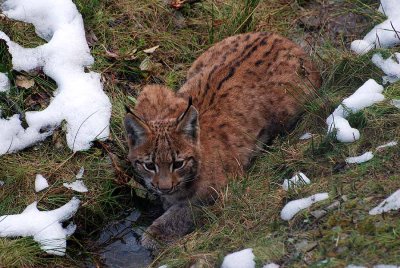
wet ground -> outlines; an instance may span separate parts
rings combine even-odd
[[[349,48],[350,44],[353,40],[362,38],[367,31],[373,26],[370,18],[373,14],[375,8],[371,7],[370,11],[363,8],[361,12],[359,3],[343,0],[329,0],[325,1],[315,0],[310,1],[303,1],[300,5],[299,17],[295,23],[304,30],[304,34],[297,38],[301,46],[308,51],[312,48],[328,43],[337,48],[344,47]]]
[[[128,212],[126,218],[119,221],[113,222],[104,228],[100,234],[97,244],[97,248],[99,248],[99,253],[101,261],[104,266],[101,267],[124,268],[141,268],[146,267],[151,263],[152,259],[151,253],[139,244],[140,237],[145,227],[141,226],[136,227],[136,221],[140,218],[140,213],[137,209],[133,211]]]

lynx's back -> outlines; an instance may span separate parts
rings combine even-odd
[[[179,91],[177,95],[185,98],[192,97],[194,105],[199,111],[200,116],[201,142],[208,158],[220,159],[226,171],[235,170],[238,166],[246,167],[250,160],[263,144],[267,143],[279,133],[291,127],[296,121],[303,110],[305,102],[309,101],[320,86],[321,82],[319,73],[303,50],[293,42],[277,34],[261,33],[250,33],[230,37],[218,43],[205,52],[194,63],[187,74],[187,81]]]

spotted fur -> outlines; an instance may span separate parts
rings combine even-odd
[[[291,41],[276,34],[262,33],[237,34],[214,45],[199,57],[188,71],[186,82],[177,93],[165,87],[157,85],[146,86],[141,93],[133,113],[128,113],[125,119],[129,148],[129,158],[146,188],[161,196],[166,213],[152,224],[142,239],[144,245],[152,248],[156,247],[155,240],[170,242],[190,231],[193,224],[192,213],[188,212],[190,204],[208,204],[216,199],[219,191],[226,185],[227,180],[243,173],[259,150],[278,134],[288,130],[296,121],[303,110],[304,104],[314,96],[321,83],[319,72],[302,49]],[[173,168],[181,165],[180,161],[184,162],[183,167],[178,169]]]

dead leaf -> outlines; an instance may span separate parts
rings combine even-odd
[[[137,51],[137,49],[134,49],[125,56],[123,57],[128,60],[132,60],[136,59],[136,55],[135,54]]]
[[[40,92],[38,93],[34,93],[29,95],[25,101],[25,105],[30,108],[34,108],[38,106],[43,109],[49,105],[50,101],[50,96],[44,92]]]
[[[181,9],[184,5],[186,3],[191,4],[202,1],[200,0],[173,0],[170,2],[170,6],[173,8],[177,10]]]
[[[141,71],[153,72],[155,73],[162,68],[162,64],[151,61],[150,57],[146,57],[141,63],[139,67]]]
[[[144,53],[150,54],[154,53],[157,48],[159,48],[159,45],[143,50]]]
[[[94,32],[91,30],[89,30],[86,34],[86,39],[89,46],[91,47],[98,42],[98,39]]]
[[[152,63],[149,57],[147,57],[140,63],[139,67],[141,71],[149,71],[151,68]]]
[[[16,85],[19,87],[23,88],[28,89],[34,86],[35,82],[33,81],[35,80],[22,75],[18,75],[16,78]]]
[[[120,57],[118,53],[111,51],[109,51],[104,45],[103,47],[104,49],[107,57],[115,59],[119,59]]]

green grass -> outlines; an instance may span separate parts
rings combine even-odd
[[[305,106],[306,113],[293,132],[278,138],[256,162],[248,176],[231,181],[215,205],[204,209],[204,216],[198,220],[200,227],[177,243],[164,249],[155,259],[152,267],[167,263],[171,267],[185,267],[196,263],[205,267],[217,267],[227,253],[250,247],[254,249],[258,268],[270,260],[288,267],[343,267],[350,263],[367,265],[381,263],[400,264],[398,212],[390,213],[380,216],[370,216],[367,211],[400,187],[400,151],[397,146],[376,153],[373,148],[392,140],[400,140],[400,112],[386,101],[349,116],[351,123],[360,129],[362,139],[352,144],[337,143],[332,135],[326,136],[325,119],[341,101],[371,77],[379,81],[383,73],[370,62],[372,53],[359,57],[349,52],[344,41],[339,46],[321,29],[316,29],[314,38],[325,37],[313,45],[312,54],[320,69],[325,80],[317,98]],[[307,14],[309,1],[208,0],[192,5],[187,5],[179,12],[170,9],[158,0],[135,0],[109,1],[75,0],[84,18],[87,34],[98,39],[90,45],[96,62],[91,69],[102,74],[105,89],[113,104],[110,141],[104,145],[98,144],[88,151],[73,154],[66,146],[64,129],[60,128],[52,137],[40,144],[21,152],[0,157],[0,180],[5,181],[5,186],[0,187],[0,215],[20,212],[31,202],[38,200],[40,209],[52,209],[65,203],[76,194],[62,187],[62,183],[72,179],[82,165],[85,169],[85,182],[89,189],[89,193],[78,195],[83,202],[74,220],[79,227],[68,243],[67,257],[47,257],[30,238],[0,239],[0,267],[71,267],[82,266],[86,259],[98,259],[91,246],[91,240],[106,223],[118,217],[122,211],[134,206],[135,190],[138,195],[145,195],[134,182],[121,185],[130,173],[125,159],[127,151],[123,135],[122,121],[125,103],[133,106],[142,87],[149,83],[163,83],[176,90],[183,83],[186,72],[195,58],[215,42],[236,33],[258,30],[275,31],[298,41],[307,33],[298,20]],[[8,71],[12,78],[12,88],[9,94],[0,94],[0,108],[5,116],[33,109],[39,110],[46,106],[55,87],[54,81],[41,74],[27,74],[10,70],[10,59],[4,43],[0,43],[0,71]],[[278,214],[288,201],[313,194],[318,192],[329,192],[331,198],[301,213],[288,223],[281,220]],[[35,34],[31,25],[2,19],[0,30],[5,31],[15,41],[27,47],[34,47],[44,43]],[[342,14],[343,10],[361,14],[373,25],[383,19],[375,10],[377,5],[370,1],[348,0],[346,8],[337,10],[333,14]],[[286,192],[281,189],[281,182],[301,170],[311,179],[313,184]],[[359,165],[344,165],[344,159],[349,156],[359,155],[370,149],[376,156],[369,162]],[[34,178],[39,172],[48,178],[51,187],[39,194],[34,193]],[[339,207],[329,211],[322,219],[315,219],[309,212],[327,207],[336,200],[342,200]],[[15,86],[16,75],[22,75],[35,80],[35,86],[26,90]],[[387,98],[400,98],[400,82],[387,87],[384,93]],[[304,240],[317,245],[307,252],[295,249]],[[303,141],[297,139],[305,132],[313,133],[313,139]],[[152,55],[146,55],[143,50],[157,45],[161,46]],[[150,65],[151,69],[144,71],[139,67],[145,59]],[[381,50],[386,55],[397,50]],[[119,165],[122,170],[115,170],[113,163]]]

